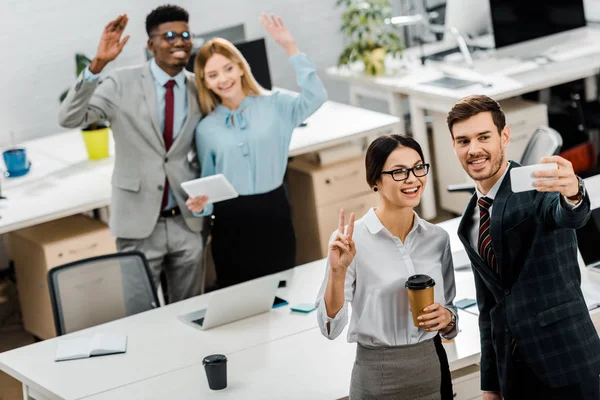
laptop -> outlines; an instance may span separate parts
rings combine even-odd
[[[280,278],[280,274],[272,274],[236,285],[215,291],[208,294],[210,296],[207,307],[178,317],[183,322],[193,327],[201,330],[205,330],[226,324],[263,313],[271,310],[274,303],[275,295],[279,284]]]
[[[578,243],[578,248],[584,263],[587,268],[596,268],[599,272],[600,270],[600,207],[599,207],[592,210],[592,214],[586,225],[576,231]]]

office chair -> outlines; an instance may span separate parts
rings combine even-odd
[[[546,126],[539,126],[529,141],[519,162],[522,165],[531,165],[539,163],[539,162],[542,157],[555,155],[559,154],[563,141],[561,135],[555,130]],[[447,188],[448,192],[466,192],[475,193],[475,183],[467,183],[465,184],[448,185]]]
[[[159,302],[148,264],[144,254],[134,251],[99,256],[77,261],[51,269],[48,273],[48,283],[57,336],[94,326],[158,307]]]

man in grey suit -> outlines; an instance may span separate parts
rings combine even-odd
[[[486,96],[469,96],[456,103],[448,115],[447,121],[455,151],[465,171],[475,180],[477,189],[466,209],[458,229],[458,234],[471,260],[477,295],[481,341],[481,387],[485,399],[528,400],[533,399],[596,400],[600,399],[600,340],[592,322],[581,289],[581,276],[577,258],[577,243],[575,229],[583,226],[590,217],[590,199],[581,179],[576,176],[570,162],[559,156],[545,157],[540,163],[557,163],[558,169],[536,172],[535,176],[549,179],[535,182],[537,190],[512,193],[510,171],[520,165],[506,159],[505,149],[510,140],[510,131],[499,103]]]
[[[111,232],[116,238],[119,251],[139,250],[148,258],[155,285],[159,282],[160,273],[164,271],[167,282],[169,303],[200,294],[201,287],[202,218],[194,217],[185,205],[187,197],[180,184],[185,181],[196,178],[200,175],[190,156],[193,146],[194,129],[201,118],[194,75],[184,69],[192,50],[187,11],[177,6],[166,5],[156,8],[147,17],[148,47],[155,57],[143,65],[117,69],[99,78],[101,71],[120,54],[130,36],[121,37],[129,19],[124,14],[105,26],[95,58],[70,90],[60,109],[59,119],[62,126],[73,128],[87,125],[102,118],[109,121],[114,135],[116,156],[113,176],[110,221]]]

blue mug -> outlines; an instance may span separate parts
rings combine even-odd
[[[24,175],[29,171],[30,167],[30,163],[27,157],[27,153],[25,148],[13,148],[3,152],[3,156],[6,167],[6,171],[7,175],[11,177],[15,177]]]

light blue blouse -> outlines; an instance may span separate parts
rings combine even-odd
[[[297,53],[288,58],[296,71],[298,84],[302,90],[299,95],[276,92],[271,95],[247,96],[236,110],[232,111],[221,104],[200,122],[195,133],[197,150],[201,165],[201,177],[222,173],[226,176],[240,195],[249,195],[265,193],[275,189],[282,184],[286,167],[291,136],[295,128],[318,109],[327,99],[327,93],[310,59],[302,53]],[[200,215],[210,215],[212,211],[212,204],[208,204]]]

